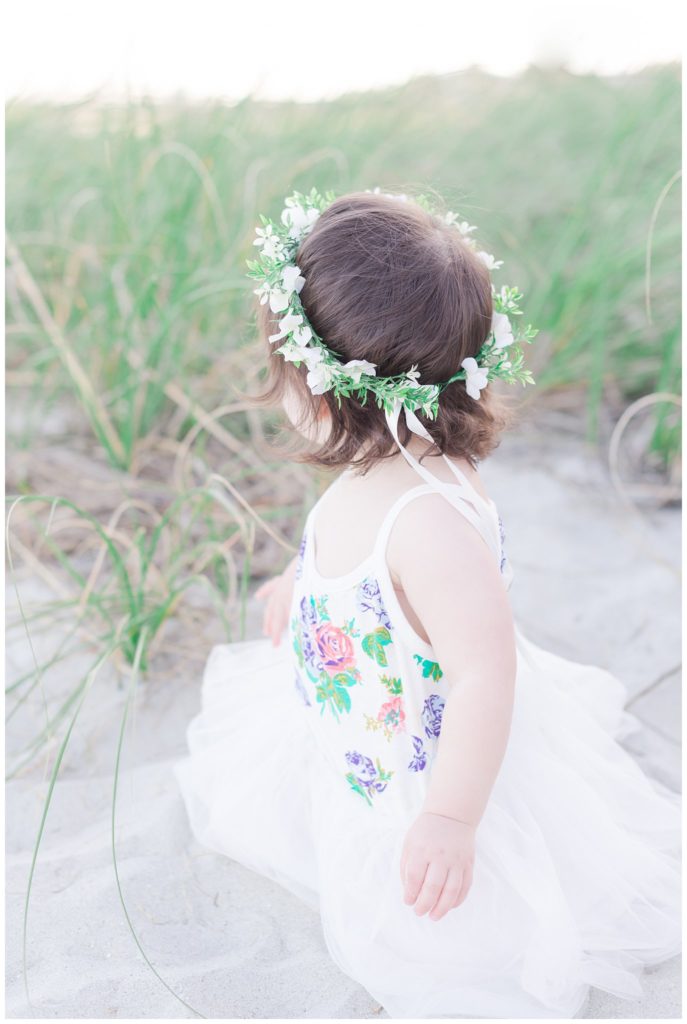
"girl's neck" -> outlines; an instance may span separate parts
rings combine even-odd
[[[413,457],[419,460],[423,456],[423,465],[429,464],[430,469],[436,466],[442,454],[436,446],[430,447],[429,442],[413,434],[403,446]],[[407,463],[405,457],[397,447],[395,451],[389,456],[378,462],[366,475],[374,474],[380,470],[392,470],[396,467],[404,467]],[[474,468],[468,459],[451,459],[456,462],[466,464],[469,472]],[[349,467],[343,472],[350,477],[357,475],[357,467]],[[365,445],[358,450],[358,458],[365,450]]]

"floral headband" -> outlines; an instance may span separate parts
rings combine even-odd
[[[296,191],[286,199],[279,224],[260,214],[262,226],[256,229],[257,236],[253,244],[260,247],[260,259],[246,261],[249,269],[248,277],[262,282],[254,291],[262,305],[269,301],[271,312],[283,314],[278,323],[279,331],[269,336],[270,343],[285,339],[275,351],[298,366],[304,361],[308,367],[307,384],[314,395],[333,390],[340,408],[342,396],[356,395],[364,406],[370,392],[388,414],[400,405],[409,410],[419,409],[431,419],[435,419],[438,411],[438,396],[451,382],[464,379],[467,393],[476,401],[490,379],[499,378],[509,383],[535,383],[531,374],[523,365],[521,342],[530,343],[539,332],[530,325],[515,336],[509,316],[523,315],[517,303],[523,297],[516,287],[503,286],[497,293],[492,282],[493,314],[490,332],[476,356],[463,359],[460,370],[442,384],[419,384],[418,363],[405,373],[386,377],[376,376],[376,364],[358,359],[342,362],[338,354],[327,347],[308,321],[299,294],[305,282],[295,261],[300,242],[309,233],[319,216],[336,197],[330,190],[320,195],[314,187],[307,196]],[[442,217],[446,224],[455,226],[470,247],[476,250],[476,244],[469,234],[477,229],[450,211]],[[503,265],[489,253],[478,250],[477,255],[490,271]],[[419,196],[415,201],[428,212],[433,213],[425,196]],[[407,202],[407,196],[383,193],[391,198]]]

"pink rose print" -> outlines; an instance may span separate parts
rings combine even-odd
[[[328,675],[333,676],[355,666],[355,650],[351,638],[339,628],[326,621],[325,623],[316,628],[315,637],[316,646],[322,658],[322,668]]]
[[[406,715],[402,703],[402,697],[398,696],[382,705],[377,716],[379,722],[383,723],[386,727],[395,731],[401,731],[404,727]]]

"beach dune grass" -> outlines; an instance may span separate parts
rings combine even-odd
[[[338,192],[371,187],[435,191],[445,205],[478,226],[480,244],[505,262],[493,280],[517,284],[524,293],[524,317],[541,331],[527,358],[540,394],[564,388],[578,389],[589,438],[597,438],[600,405],[605,401],[624,402],[654,390],[679,391],[680,285],[680,76],[677,64],[610,79],[534,68],[510,80],[475,71],[415,79],[404,86],[317,103],[243,101],[233,105],[133,103],[119,108],[86,102],[54,107],[15,101],[7,109],[7,176],[9,251],[8,382],[32,397],[33,417],[19,440],[28,445],[47,406],[68,391],[75,392],[111,464],[130,468],[138,439],[166,429],[174,406],[170,387],[211,409],[225,401],[232,385],[250,386],[259,372],[252,285],[245,274],[259,211],[278,217],[284,195],[313,186]],[[667,457],[676,437],[658,429],[652,444]],[[247,437],[246,413],[238,411],[231,425],[238,438]]]
[[[75,723],[104,662],[113,660],[129,678],[129,694],[119,729],[112,804],[112,853],[116,887],[133,940],[160,983],[169,988],[142,948],[125,903],[117,868],[115,819],[122,744],[131,698],[170,622],[184,627],[184,600],[199,587],[231,640],[236,616],[244,639],[247,587],[254,568],[255,530],[290,548],[268,519],[291,516],[302,497],[284,484],[288,472],[299,484],[299,467],[261,461],[262,426],[231,388],[251,389],[263,370],[252,318],[256,300],[245,274],[259,211],[278,217],[283,197],[294,189],[427,191],[479,228],[479,244],[505,262],[493,279],[522,289],[524,317],[541,331],[527,358],[537,383],[525,400],[571,390],[589,438],[597,438],[602,403],[618,408],[655,391],[677,395],[680,382],[680,83],[677,65],[612,79],[532,69],[512,80],[474,72],[415,79],[406,86],[319,103],[155,104],[145,101],[118,108],[86,101],[60,107],[12,101],[7,108],[7,348],[11,446],[38,462],[47,416],[67,406],[76,429],[60,432],[80,458],[107,464],[121,481],[122,504],[104,492],[96,515],[82,504],[93,497],[75,471],[64,475],[59,494],[34,493],[30,473],[11,497],[6,539],[13,580],[15,555],[55,588],[56,601],[20,615],[26,635],[49,619],[71,621],[58,650],[7,685],[8,722],[14,723],[41,693],[45,673],[58,669],[77,641],[93,659],[60,703],[45,706],[45,722],[10,765],[9,778],[25,772],[42,752],[50,759],[50,778],[25,896],[23,939],[25,983],[28,915],[34,872],[53,792]],[[680,441],[679,427],[656,402],[650,446],[658,458],[674,462]],[[211,478],[221,450],[231,462],[225,480]],[[166,478],[160,453],[175,452],[177,469]],[[257,495],[260,515],[243,494]]]

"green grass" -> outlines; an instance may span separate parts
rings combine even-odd
[[[32,628],[60,622],[63,640],[49,658],[6,686],[8,722],[41,695],[46,723],[8,770],[11,779],[43,752],[55,753],[25,896],[23,939],[25,978],[29,902],[36,863],[59,769],[81,709],[105,660],[114,660],[131,678],[114,767],[111,837],[116,887],[133,939],[159,982],[169,987],[142,948],[124,900],[117,867],[115,814],[124,729],[132,695],[163,637],[168,621],[192,634],[183,603],[200,586],[232,640],[232,615],[242,639],[257,530],[290,547],[271,522],[295,513],[283,476],[300,472],[256,452],[256,423],[232,390],[250,388],[263,369],[254,338],[252,282],[244,276],[259,212],[278,217],[284,196],[295,190],[397,189],[435,192],[479,229],[479,244],[505,262],[493,279],[522,289],[524,319],[540,330],[528,356],[538,395],[575,388],[589,439],[598,437],[600,409],[658,391],[677,394],[680,388],[680,79],[677,65],[614,80],[533,69],[511,81],[474,72],[416,80],[403,87],[313,104],[263,103],[109,107],[9,104],[6,118],[8,369],[11,450],[30,452],[29,469],[19,471],[6,531],[11,568],[14,552],[50,583],[58,597],[29,615],[18,605],[32,654]],[[92,654],[91,666],[58,707],[48,708],[43,677],[86,643]],[[681,431],[657,402],[651,446],[660,458],[675,463]],[[33,493],[65,437],[76,468],[59,479],[58,496]],[[102,482],[102,502],[92,513],[93,489],[83,482],[84,474]],[[55,434],[49,418],[67,408],[72,419]],[[259,516],[245,497],[255,494]]]
[[[7,226],[13,246],[9,294],[9,376],[30,388],[36,412],[21,441],[29,445],[47,406],[66,390],[74,390],[112,465],[130,467],[138,440],[167,427],[173,405],[168,392],[171,383],[210,409],[227,400],[232,381],[244,387],[256,374],[251,284],[244,275],[259,211],[278,215],[284,194],[314,185],[340,192],[377,185],[434,189],[478,227],[480,243],[505,261],[493,280],[522,288],[525,317],[541,330],[529,359],[540,391],[568,387],[582,388],[589,437],[596,437],[599,408],[610,390],[628,400],[656,389],[679,391],[680,265],[680,82],[677,65],[613,80],[532,69],[512,81],[474,72],[416,80],[403,87],[313,104],[255,102],[168,107],[150,104],[95,110],[82,103],[58,108],[11,103],[7,111]],[[237,437],[247,437],[244,411],[231,421]],[[645,275],[651,225],[650,282]],[[671,179],[652,223],[656,205]]]

